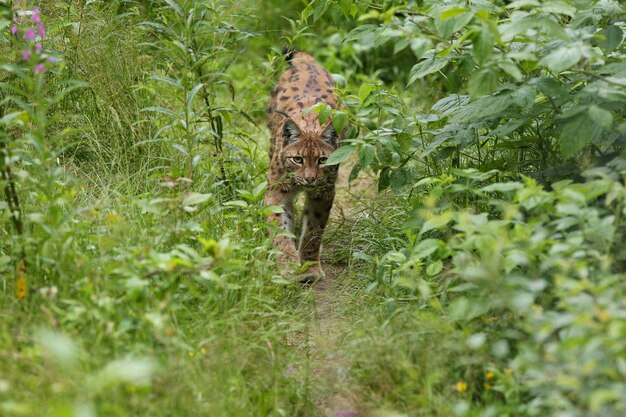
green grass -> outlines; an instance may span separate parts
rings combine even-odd
[[[508,164],[527,166],[544,145],[558,146],[553,120],[562,121],[537,89],[533,107],[539,121],[528,130],[506,111],[477,120],[450,113],[479,143],[456,143],[457,136],[446,138],[449,119],[420,119],[444,95],[468,93],[464,86],[477,70],[472,63],[474,47],[485,22],[476,20],[444,40],[426,19],[423,34],[387,30],[412,16],[390,6],[404,2],[159,1],[61,2],[39,1],[48,31],[44,49],[60,61],[45,74],[43,94],[28,82],[36,79],[30,70],[19,72],[20,38],[0,37],[0,119],[20,109],[19,117],[1,125],[2,152],[11,152],[11,175],[21,201],[25,232],[17,233],[3,193],[0,214],[0,416],[83,417],[108,416],[324,416],[345,403],[365,416],[388,417],[411,416],[623,415],[623,286],[624,187],[619,172],[605,169],[589,184],[559,183],[543,188],[532,180],[497,184],[520,174]],[[269,133],[264,125],[270,91],[284,64],[279,51],[287,43],[310,51],[345,80],[341,89],[351,117],[356,152],[346,164],[322,255],[329,277],[322,290],[300,287],[279,276],[263,199]],[[418,37],[449,53],[447,66],[406,88],[416,56],[410,51]],[[584,110],[613,135],[618,135],[619,93],[599,88],[603,100]],[[586,73],[573,71],[557,81],[576,90],[562,89],[564,111],[589,85]],[[596,40],[609,61],[621,56],[616,33],[623,20],[615,17]],[[515,86],[558,77],[529,64]],[[58,101],[45,101],[63,91],[69,79],[84,83]],[[508,99],[510,87],[496,94],[479,92],[479,100]],[[365,160],[367,168],[349,185],[350,167]],[[549,27],[570,24],[568,7]],[[348,26],[368,29],[348,42]],[[510,125],[524,134],[518,138],[498,131]],[[0,9],[0,28],[10,25],[10,16]],[[462,19],[464,9],[450,9],[448,19]],[[490,174],[459,169],[475,167],[501,170]],[[23,298],[19,290],[24,281],[30,288]],[[561,158],[554,152],[542,164]],[[481,10],[480,19],[497,19]],[[496,72],[498,61],[484,66]],[[379,23],[384,30],[368,36]],[[440,148],[428,147],[441,137]],[[214,145],[223,140],[222,155]]]

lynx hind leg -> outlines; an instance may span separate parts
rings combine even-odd
[[[290,193],[284,193],[279,190],[269,190],[265,200],[267,205],[277,205],[283,207],[283,213],[273,213],[268,216],[268,222],[276,224],[285,231],[292,234],[293,232],[293,195]],[[279,252],[277,262],[282,275],[286,277],[292,274],[293,269],[299,264],[300,258],[293,238],[280,233],[276,233],[273,238],[273,243]]]
[[[299,249],[300,259],[303,265],[309,264],[309,268],[302,273],[302,280],[307,282],[323,278],[325,275],[321,267],[320,258],[320,253],[323,233],[328,221],[334,198],[335,193],[334,188],[312,193],[307,193],[304,206],[302,224],[302,235],[300,240]]]

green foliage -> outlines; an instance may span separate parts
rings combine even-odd
[[[484,174],[470,171],[454,171],[455,177],[446,176],[416,185],[427,189],[407,223],[416,241],[405,251],[388,253],[383,259],[387,274],[379,285],[389,285],[399,297],[412,299],[443,313],[452,324],[462,325],[468,333],[465,343],[470,351],[460,359],[465,365],[469,390],[486,404],[474,404],[470,416],[484,413],[538,415],[566,412],[576,415],[619,415],[624,408],[621,393],[624,389],[619,371],[615,372],[615,365],[623,360],[621,351],[612,349],[622,338],[623,283],[626,254],[620,244],[626,232],[624,219],[626,200],[622,178],[613,178],[597,171],[582,185],[568,180],[553,184],[553,191],[546,191],[532,179],[516,182],[482,184],[497,173]],[[498,373],[493,382],[483,380],[486,372]]]
[[[337,377],[367,415],[542,416],[620,416],[624,414],[624,285],[626,214],[624,155],[626,83],[624,5],[611,0],[486,2],[482,1],[332,0],[298,1],[167,0],[38,1],[47,34],[24,39],[26,27],[39,28],[31,13],[19,17],[13,2],[0,1],[0,273],[0,410],[1,415],[57,416],[136,415],[312,416],[321,413],[331,389],[319,363],[339,357],[349,362]],[[315,310],[312,294],[278,276],[265,218],[282,208],[264,205],[268,133],[263,127],[272,84],[285,65],[280,50],[287,46],[312,52],[334,76],[343,108],[313,107],[321,122],[331,121],[346,138],[327,163],[348,166],[349,190],[343,182],[325,242],[324,260],[336,268],[339,317]],[[310,342],[313,316],[337,338],[336,352]]]
[[[408,3],[395,6],[370,4],[371,11],[359,17],[358,24],[345,38],[354,44],[352,48],[370,53],[377,49],[388,49],[397,57],[404,56],[404,51],[409,48],[417,61],[410,69],[403,58],[392,65],[385,65],[383,71],[395,71],[399,80],[406,80],[407,94],[392,92],[393,96],[415,101],[413,97],[433,85],[440,84],[439,101],[412,117],[407,117],[401,106],[394,104],[395,112],[380,106],[380,100],[387,94],[386,89],[379,89],[369,101],[353,101],[360,127],[374,140],[377,161],[370,166],[379,173],[381,188],[396,184],[395,190],[407,184],[405,173],[415,165],[406,160],[427,161],[429,168],[449,161],[452,166],[519,171],[556,180],[560,179],[550,169],[587,150],[581,165],[589,164],[588,160],[615,155],[623,150],[623,105],[626,84],[623,77],[624,64],[623,21],[626,11],[615,2],[579,2],[574,5],[556,2],[513,2],[509,4],[452,2],[425,2],[418,5]],[[395,135],[407,133],[414,138],[419,134],[419,140],[408,141]],[[368,114],[378,114],[378,120],[371,124]],[[385,138],[390,136],[396,146],[393,150]],[[395,172],[396,180],[390,181]]]

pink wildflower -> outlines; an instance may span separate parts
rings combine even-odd
[[[43,39],[45,37],[46,33],[45,29],[42,23],[39,23],[38,26],[38,30],[39,36]]]
[[[34,70],[35,74],[39,74],[43,72],[45,72],[46,69],[44,64],[42,63],[36,65]]]
[[[48,62],[52,63],[56,63],[57,61],[55,57],[51,56],[48,58]]]
[[[31,51],[29,50],[23,50],[22,53],[22,60],[25,61],[29,60],[31,57]]]
[[[15,24],[11,27],[11,31],[10,29],[12,35],[17,35],[18,31],[18,27],[17,24]]]
[[[35,32],[32,28],[28,28],[30,29],[27,29],[24,35],[24,39],[28,41],[30,41],[34,40],[36,36]]]
[[[37,7],[35,7],[32,12],[32,16],[31,18],[34,23],[41,23],[41,18],[39,12],[39,8]]]
[[[41,43],[37,42],[39,43],[36,43],[35,47],[35,51],[36,53],[40,53],[41,52],[43,48]]]

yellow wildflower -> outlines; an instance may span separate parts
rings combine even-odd
[[[486,373],[486,379],[488,380],[492,380],[494,377],[494,373],[490,371]]]
[[[463,381],[460,381],[456,383],[455,387],[458,392],[465,392],[467,389],[467,383]]]
[[[25,266],[24,261],[20,260],[17,266],[17,274],[16,278],[15,289],[16,295],[19,300],[23,300],[27,296],[28,292],[28,284],[26,275],[25,270]]]

